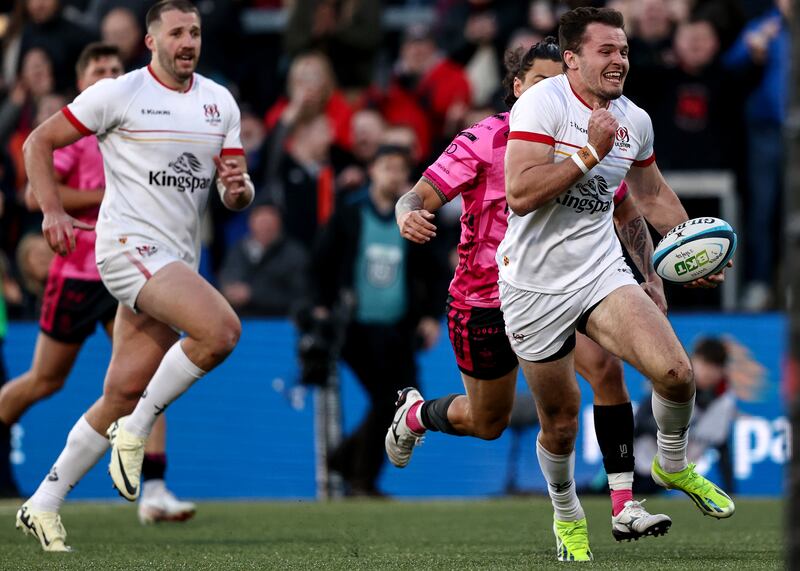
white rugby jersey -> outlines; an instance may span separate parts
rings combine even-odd
[[[613,199],[615,191],[632,165],[646,166],[654,161],[652,124],[648,115],[624,96],[611,102],[610,109],[620,124],[613,149],[602,161],[562,194],[525,216],[517,216],[510,210],[506,234],[498,249],[497,258],[500,278],[516,288],[546,293],[570,292],[588,284],[623,255],[613,227]],[[540,81],[524,93],[511,110],[509,138],[544,143],[554,146],[554,162],[565,160],[588,142],[588,123],[592,109],[572,89],[565,74]]]
[[[161,83],[148,65],[115,79],[104,79],[84,91],[61,111],[83,135],[96,134],[103,155],[106,187],[98,218],[96,256],[98,261],[104,260],[115,242],[127,243],[128,238],[157,241],[195,268],[199,262],[200,238],[200,217],[206,205],[215,170],[214,155],[244,155],[240,139],[240,112],[230,92],[218,84],[195,73],[189,88],[182,93]]]

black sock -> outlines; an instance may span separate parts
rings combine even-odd
[[[10,457],[11,449],[11,427],[0,420],[0,497],[15,497],[19,495],[15,481],[12,473]]]
[[[634,429],[633,411],[631,403],[627,402],[619,405],[594,405],[594,422],[597,440],[603,456],[604,466],[607,474],[630,472],[634,471],[633,437]]]
[[[1,420],[0,421],[0,472],[2,472],[4,467],[8,466],[10,462],[11,442],[11,427]]]
[[[458,433],[449,421],[447,417],[447,411],[450,405],[459,395],[457,394],[453,394],[433,400],[426,401],[421,405],[420,412],[422,423],[427,429],[434,431],[438,431],[449,434],[461,436],[462,434]]]
[[[163,480],[165,475],[166,467],[166,455],[163,453],[146,453],[144,459],[142,469],[142,478],[144,481],[151,480]]]

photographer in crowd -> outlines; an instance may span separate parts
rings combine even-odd
[[[408,386],[417,386],[417,374],[414,356],[415,349],[431,347],[438,338],[446,288],[446,264],[437,257],[438,252],[430,247],[413,245],[401,237],[394,220],[394,208],[397,200],[408,188],[411,158],[407,148],[396,146],[381,146],[369,167],[370,187],[348,198],[335,213],[318,239],[313,258],[311,283],[317,318],[324,319],[346,293],[355,299],[351,320],[345,333],[342,357],[353,371],[369,397],[370,408],[362,422],[331,456],[330,467],[341,474],[347,486],[346,493],[353,496],[381,496],[376,484],[385,458],[384,445],[385,428],[392,420],[397,391]]]

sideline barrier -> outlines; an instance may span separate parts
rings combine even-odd
[[[315,494],[313,440],[313,408],[311,394],[296,384],[295,332],[285,321],[246,320],[240,344],[226,363],[202,380],[168,410],[168,484],[181,496],[196,498],[313,498]],[[738,495],[779,496],[783,494],[783,466],[789,454],[790,430],[779,391],[781,365],[786,345],[786,320],[781,314],[745,315],[696,314],[671,316],[672,325],[687,347],[700,335],[729,335],[750,350],[754,359],[764,367],[763,385],[756,399],[739,404],[740,413],[732,438]],[[509,434],[492,443],[431,433],[408,467],[401,471],[387,465],[380,485],[390,494],[409,497],[456,497],[498,495],[505,484],[510,442]],[[77,417],[99,396],[111,345],[102,333],[91,337],[63,391],[32,409],[14,429],[15,474],[24,492],[30,493],[50,468]],[[419,368],[424,394],[436,396],[459,391],[461,384],[447,338],[443,337],[432,350],[419,356]],[[580,484],[594,477],[601,465],[591,425],[591,395],[587,384],[582,381],[583,405],[577,452],[576,478]],[[4,349],[10,378],[28,368],[38,330],[34,323],[10,323]],[[546,487],[535,460],[535,430],[523,435],[518,485],[543,492]],[[115,498],[104,459],[71,493],[72,498]],[[342,370],[345,432],[358,423],[366,402],[350,372]],[[644,379],[628,366],[626,376],[633,401],[640,399]]]

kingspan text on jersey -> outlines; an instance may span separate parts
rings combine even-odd
[[[169,174],[166,170],[160,171],[149,171],[149,184],[156,187],[173,187],[182,192],[189,191],[193,193],[196,190],[203,190],[209,187],[212,178],[197,177],[192,175],[179,175]]]

